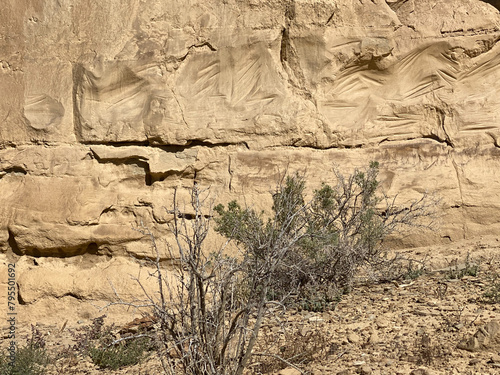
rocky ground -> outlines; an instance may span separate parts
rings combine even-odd
[[[277,314],[267,320],[261,332],[257,352],[278,354],[286,358],[295,357],[292,361],[303,373],[318,374],[381,374],[421,375],[426,374],[500,374],[500,308],[500,304],[490,303],[495,296],[500,300],[500,287],[495,295],[494,286],[500,284],[495,278],[500,269],[500,241],[496,238],[484,238],[476,240],[402,251],[403,255],[423,261],[427,269],[422,275],[417,266],[408,279],[389,283],[359,285],[342,298],[334,310],[325,312],[314,312],[290,310],[283,314]],[[153,356],[142,364],[114,371],[100,370],[89,359],[65,355],[48,366],[48,374],[161,374],[159,363]],[[56,353],[74,344],[74,338],[69,332],[90,322],[68,322],[67,326],[38,324],[39,330],[45,334],[49,353]],[[256,356],[248,374],[270,373],[286,375],[301,374],[298,370],[269,356]]]

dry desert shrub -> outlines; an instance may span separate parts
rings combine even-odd
[[[216,230],[239,245],[245,253],[250,254],[252,258],[248,272],[262,269],[271,274],[267,287],[268,299],[283,301],[287,299],[303,304],[312,296],[311,306],[316,309],[322,304],[326,307],[336,300],[343,290],[349,289],[360,267],[370,268],[371,275],[378,273],[380,278],[390,276],[395,277],[408,273],[412,263],[398,258],[388,259],[384,254],[381,242],[387,235],[411,228],[432,226],[432,218],[437,202],[424,194],[420,199],[403,206],[397,206],[394,200],[377,193],[379,164],[373,161],[366,170],[355,170],[352,175],[345,177],[336,170],[336,184],[332,186],[325,184],[313,193],[313,197],[307,202],[305,195],[306,182],[303,176],[297,174],[283,178],[273,194],[272,213],[259,213],[251,208],[243,208],[235,201],[229,203],[227,209],[221,205],[214,207],[218,214]],[[273,267],[265,268],[271,262]],[[331,293],[335,287],[338,293]]]
[[[380,242],[385,236],[408,226],[428,226],[429,222],[420,221],[430,217],[433,203],[426,196],[403,207],[377,193],[379,164],[374,162],[364,171],[357,170],[347,178],[337,171],[335,185],[323,184],[308,201],[305,195],[306,184],[303,176],[297,174],[283,177],[272,194],[273,204],[271,212],[258,212],[250,207],[243,207],[236,201],[214,207],[207,192],[194,183],[188,207],[181,207],[174,193],[173,208],[167,211],[173,216],[169,226],[175,241],[167,246],[174,271],[168,271],[163,267],[156,238],[148,228],[140,228],[143,234],[150,237],[156,259],[145,260],[155,269],[151,276],[157,281],[157,290],[152,293],[143,288],[145,299],[140,302],[119,301],[115,302],[150,311],[156,322],[155,333],[158,344],[158,351],[165,373],[170,374],[218,375],[231,374],[241,375],[252,362],[252,357],[270,357],[279,362],[296,367],[310,360],[312,351],[324,346],[323,338],[318,332],[304,337],[288,337],[294,344],[282,350],[261,352],[256,351],[257,338],[265,318],[278,309],[291,305],[317,311],[334,306],[342,291],[350,287],[354,276],[362,265],[378,265],[384,259]],[[237,254],[228,254],[225,247],[207,249],[205,240],[215,219],[215,230],[237,245]]]
[[[443,363],[446,362],[449,355],[449,350],[441,341],[438,333],[435,334],[434,337],[425,332],[424,332],[417,336],[414,343],[412,359],[416,364],[429,366],[439,361]]]

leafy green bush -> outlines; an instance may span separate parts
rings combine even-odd
[[[73,350],[84,356],[88,355],[94,364],[104,369],[116,369],[127,366],[136,365],[147,356],[147,352],[153,349],[152,340],[140,333],[135,337],[126,338],[117,340],[114,333],[115,329],[115,325],[105,325],[104,320],[106,316],[102,315],[92,320],[91,324],[80,328],[73,335],[75,342]]]
[[[495,272],[491,272],[488,276],[487,285],[488,285],[487,289],[483,294],[482,301],[486,303],[493,304],[500,303],[500,278],[499,274]]]
[[[110,369],[115,370],[119,368],[139,364],[146,356],[151,347],[150,339],[144,338],[136,338],[138,339],[133,339],[127,342],[122,342],[114,346],[106,347],[108,346],[103,346],[99,347],[95,346],[90,346],[88,353],[93,363],[103,369]]]
[[[460,265],[458,264],[458,260],[455,260],[449,268],[450,268],[447,274],[447,278],[452,279],[461,279],[466,276],[470,276],[475,277],[479,274],[479,264],[472,262],[470,258],[470,254],[467,254],[464,264]]]
[[[94,342],[102,340],[103,338],[108,339],[112,337],[112,333],[113,325],[105,327],[104,320],[107,315],[103,315],[93,319],[91,324],[82,327],[77,329],[76,332],[69,330],[72,335],[75,342],[72,349],[82,355],[87,355],[90,347],[94,344]]]
[[[50,359],[45,348],[45,341],[41,333],[36,327],[31,325],[32,333],[26,345],[16,349],[13,363],[8,356],[3,354],[0,355],[0,374],[5,375],[41,375],[45,373],[45,368],[50,361]]]
[[[49,362],[49,358],[44,348],[40,348],[32,345],[27,345],[16,350],[15,362],[11,365],[10,361],[7,356],[0,356],[0,373],[4,375],[41,375],[45,373],[45,367]]]
[[[405,207],[396,207],[395,202],[377,194],[379,163],[373,161],[365,171],[357,170],[347,178],[335,170],[337,180],[335,185],[323,184],[321,188],[315,191],[311,200],[306,201],[305,194],[306,182],[299,174],[285,177],[273,194],[272,213],[257,212],[251,208],[243,208],[235,201],[230,202],[226,208],[222,205],[215,206],[215,210],[219,215],[216,219],[216,230],[242,247],[247,259],[247,275],[263,272],[270,274],[267,290],[269,299],[282,300],[289,296],[302,301],[307,300],[307,295],[301,292],[311,290],[310,286],[328,285],[337,287],[339,291],[350,288],[354,276],[361,265],[376,264],[380,261],[382,249],[380,243],[385,236],[406,226],[420,225],[419,219],[430,216],[431,206],[425,196]],[[311,301],[312,309],[318,309],[317,295]],[[331,297],[325,295],[318,300],[331,301]]]
[[[484,299],[483,299],[486,303],[495,304],[500,303],[500,282],[495,282],[497,283],[492,284],[489,288],[483,295]]]
[[[404,274],[404,279],[408,280],[414,280],[420,277],[425,274],[425,261],[423,262],[417,262],[413,260],[410,259],[407,264],[406,272]]]

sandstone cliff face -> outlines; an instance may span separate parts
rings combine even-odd
[[[348,171],[377,159],[381,164],[383,185],[387,193],[408,200],[427,190],[442,196],[444,217],[438,234],[413,237],[406,243],[416,245],[500,232],[500,204],[496,196],[500,188],[500,97],[497,82],[500,78],[500,15],[494,1],[464,0],[437,1],[427,0],[212,0],[204,1],[108,0],[4,1],[0,15],[0,145],[0,251],[22,255],[66,257],[86,253],[116,255],[149,253],[148,240],[131,228],[141,221],[160,237],[165,234],[166,211],[174,187],[188,188],[196,180],[211,187],[220,202],[244,197],[249,204],[265,207],[277,177],[284,169],[305,171],[312,187],[332,178],[333,163]]]

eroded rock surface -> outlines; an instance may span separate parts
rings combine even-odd
[[[500,95],[497,82],[500,78],[500,15],[496,2],[475,0],[428,1],[400,0],[305,0],[195,1],[117,0],[102,2],[72,0],[5,3],[0,14],[0,92],[0,252],[22,255],[67,257],[84,254],[145,256],[151,251],[146,237],[131,228],[143,223],[161,238],[166,235],[167,210],[176,186],[181,196],[196,181],[208,186],[222,203],[238,197],[260,208],[269,207],[269,192],[285,169],[305,171],[311,188],[333,179],[332,165],[336,164],[347,172],[377,159],[381,164],[384,191],[407,201],[428,190],[442,197],[443,222],[437,233],[407,237],[405,245],[420,245],[497,233],[500,229],[500,204],[496,196],[500,186]]]

